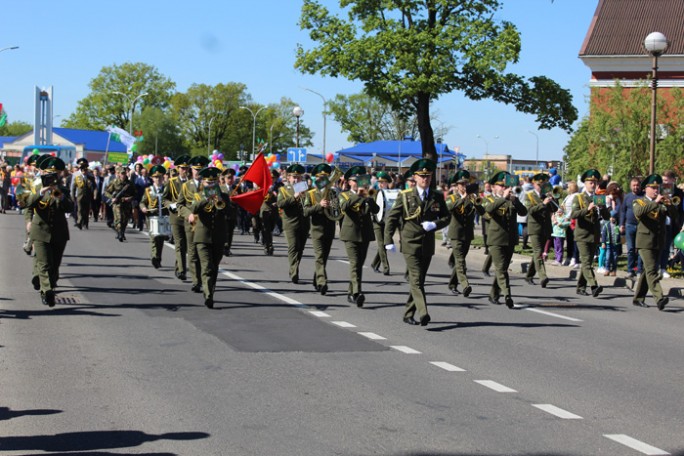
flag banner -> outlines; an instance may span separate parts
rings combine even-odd
[[[254,215],[258,213],[266,195],[272,185],[272,177],[268,166],[262,152],[256,156],[254,161],[244,175],[241,180],[253,182],[259,189],[238,195],[231,196],[231,201],[238,205],[250,213]]]
[[[115,140],[119,141],[126,146],[128,151],[130,152],[132,148],[136,141],[136,138],[124,130],[118,127],[109,126],[105,129],[112,135],[112,139],[116,138]]]

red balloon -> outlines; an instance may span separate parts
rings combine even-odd
[[[334,159],[334,154],[332,153],[328,153],[326,156],[326,160],[328,163],[332,163]]]
[[[18,177],[15,177],[11,178],[11,183],[13,186],[17,186],[19,184],[20,180]]]

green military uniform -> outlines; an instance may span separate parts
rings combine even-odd
[[[425,280],[435,249],[435,232],[449,225],[449,213],[442,193],[430,188],[430,179],[437,165],[433,160],[422,159],[415,161],[410,170],[415,177],[418,185],[411,189],[402,190],[388,214],[384,236],[387,249],[394,250],[393,237],[396,230],[400,229],[401,247],[408,271],[409,294],[405,307],[403,322],[410,324],[419,324],[413,319],[417,310],[419,314],[419,323],[424,326],[430,322],[425,293]]]
[[[489,301],[494,304],[499,304],[499,299],[503,294],[507,308],[513,308],[514,304],[511,293],[508,270],[515,247],[519,240],[517,225],[517,215],[523,216],[527,214],[527,208],[515,197],[511,198],[510,194],[503,198],[503,193],[497,196],[493,194],[486,196],[483,202],[485,212],[489,217],[487,228],[487,242],[489,251],[492,257],[492,261],[495,267],[495,276],[489,294]],[[506,180],[509,173],[502,171],[494,175],[489,181],[491,185],[511,189]]]
[[[527,209],[527,230],[533,253],[532,261],[527,271],[526,280],[528,283],[533,284],[533,278],[538,271],[539,275],[541,288],[545,288],[549,280],[546,272],[543,255],[546,243],[550,240],[552,233],[552,224],[551,217],[554,211],[554,207],[549,203],[545,204],[546,195],[540,193],[536,187],[549,181],[549,176],[543,173],[539,173],[532,177],[532,182],[536,188],[527,192],[523,196],[523,203]]]
[[[200,173],[202,183],[192,203],[188,209],[196,218],[193,239],[200,265],[201,277],[205,303],[208,308],[213,308],[213,299],[219,266],[223,255],[226,232],[226,216],[224,212],[229,202],[229,195],[221,192],[218,183],[218,177],[221,171],[217,168],[204,168]]]
[[[58,158],[52,158],[43,162],[42,167],[42,179],[45,184],[31,193],[27,201],[27,208],[34,213],[30,231],[30,235],[35,250],[34,269],[41,294],[42,303],[51,307],[55,305],[55,290],[59,276],[59,268],[69,235],[67,220],[65,214],[73,211],[74,205],[67,188],[61,185],[58,174],[66,168],[64,162]]]
[[[465,192],[465,187],[470,181],[470,173],[466,170],[459,170],[450,180],[451,185],[456,184],[462,188],[454,194],[449,195],[446,199],[446,203],[450,216],[448,234],[452,247],[452,255],[454,259],[454,265],[448,286],[452,293],[457,294],[458,283],[462,284],[464,297],[468,297],[472,291],[467,275],[466,259],[471,243],[474,238],[475,213],[484,214],[484,208],[480,202],[474,200],[479,195],[473,197]]]
[[[277,207],[279,208],[283,222],[283,228],[288,246],[289,275],[293,283],[297,284],[299,281],[299,267],[309,233],[310,221],[304,214],[303,205],[305,197],[303,192],[295,198],[296,193],[293,184],[289,183],[279,188],[277,200]],[[292,176],[296,178],[304,173],[304,166],[297,164],[292,164],[287,169],[288,176]]]
[[[261,220],[262,238],[264,249],[264,253],[267,255],[272,256],[274,251],[273,242],[273,231],[277,223],[278,217],[278,213],[277,200],[279,183],[277,181],[279,175],[278,174],[277,170],[272,170],[272,175],[273,183],[264,197],[264,200],[260,208],[259,214]]]
[[[23,213],[26,231],[25,241],[22,248],[27,255],[31,255],[33,248],[33,244],[30,235],[30,225],[34,214],[33,210],[28,208],[28,199],[32,192],[40,188],[40,182],[38,161],[48,156],[47,154],[42,156],[36,155],[32,155],[27,158],[27,166],[33,166],[34,174],[28,173],[22,178],[22,185],[23,193],[17,196],[17,202],[19,207],[23,209]],[[40,289],[39,280],[35,270],[33,276],[36,291]]]
[[[593,204],[594,198],[593,192],[589,194],[586,183],[592,181],[595,185],[601,177],[599,172],[594,169],[586,170],[581,176],[581,180],[585,183],[585,189],[576,195],[573,201],[571,215],[571,219],[576,219],[576,226],[574,232],[574,237],[579,251],[581,267],[576,290],[577,294],[587,297],[586,285],[590,286],[592,296],[597,297],[603,290],[596,280],[593,268],[593,261],[600,238],[601,219],[609,219],[609,210],[604,206],[596,206],[589,209],[589,206]]]
[[[76,161],[79,166],[79,171],[72,176],[71,193],[73,199],[76,204],[77,216],[77,221],[75,225],[78,229],[88,228],[89,217],[93,198],[95,190],[95,183],[93,178],[88,173],[88,162],[86,158],[81,158]]]
[[[233,239],[234,231],[237,224],[238,210],[237,206],[233,203],[231,201],[225,209],[227,225],[226,226],[226,241],[224,245],[224,256],[231,256],[231,251]],[[233,184],[228,184],[224,185],[221,185],[221,191],[231,196],[236,186]],[[229,177],[234,178],[235,174],[235,170],[231,168],[227,168],[221,172],[226,179]]]
[[[384,275],[390,275],[390,268],[386,250],[385,249],[385,241],[384,234],[386,223],[386,217],[390,209],[388,205],[386,194],[381,186],[377,191],[376,201],[381,200],[383,203],[382,214],[378,213],[373,219],[373,226],[375,238],[377,246],[377,252],[371,264],[371,268],[376,272],[379,272],[381,267]],[[383,184],[390,182],[391,178],[388,173],[381,171],[377,173],[377,181]]]
[[[348,301],[362,307],[365,301],[365,296],[362,289],[363,269],[369,245],[374,238],[372,214],[378,214],[379,208],[374,198],[369,196],[367,187],[370,183],[370,177],[366,172],[366,168],[362,166],[353,166],[344,175],[346,180],[355,183],[361,181],[355,191],[342,192],[339,196],[339,206],[344,215],[340,232],[340,239],[344,242],[349,261],[350,273],[350,282],[348,288]],[[361,185],[365,179],[367,185]]]
[[[175,256],[175,276],[181,280],[186,280],[187,268],[186,261],[187,249],[188,247],[184,221],[183,217],[179,215],[177,204],[178,197],[182,190],[182,186],[187,180],[187,175],[184,177],[178,176],[172,177],[164,187],[162,198],[164,207],[169,211],[169,220],[171,227],[174,242]],[[178,156],[174,161],[174,166],[189,171],[189,164],[190,156],[186,155]]]
[[[209,164],[209,158],[202,156],[196,156],[190,159],[188,163],[197,175],[183,183],[176,202],[179,214],[184,221],[185,236],[187,241],[188,254],[187,263],[189,271],[192,277],[192,291],[199,293],[202,286],[201,275],[202,277],[201,264],[198,255],[197,247],[194,242],[195,224],[188,222],[188,216],[193,213],[191,206],[202,198],[198,192],[200,181],[198,173]]]
[[[324,199],[330,205],[331,197],[330,187],[336,183],[328,180],[333,168],[324,163],[316,166],[312,171],[317,180],[317,186],[307,191],[304,206],[304,215],[310,218],[310,231],[314,253],[314,261],[315,267],[313,284],[316,290],[324,296],[328,290],[328,282],[326,268],[327,262],[335,235],[337,219],[327,217],[325,208],[320,204]],[[328,184],[325,186],[319,185],[320,181]]]
[[[124,167],[120,166],[116,169],[120,176],[109,183],[104,193],[106,197],[110,199],[112,205],[114,216],[114,228],[117,234],[116,237],[122,243],[125,239],[125,231],[132,214],[132,202],[136,195],[136,189],[134,184],[128,178],[128,170]]]
[[[155,216],[160,218],[169,216],[169,211],[164,207],[163,198],[165,187],[160,181],[166,173],[166,169],[160,165],[156,165],[151,168],[149,173],[151,178],[155,180],[154,184],[146,188],[139,204],[140,209],[143,209],[148,217],[153,217]],[[162,235],[154,236],[150,235],[151,262],[155,269],[161,268],[161,264],[164,242],[169,237]]]
[[[633,204],[634,214],[638,221],[636,237],[636,247],[643,262],[644,269],[636,284],[633,300],[633,304],[638,306],[647,307],[644,301],[649,288],[659,310],[663,310],[669,299],[664,295],[660,282],[661,278],[660,271],[660,259],[663,249],[670,248],[666,243],[666,220],[668,216],[673,220],[677,215],[677,207],[672,204],[664,204],[662,200],[658,200],[658,193],[657,189],[662,183],[661,176],[654,174],[645,178],[641,185],[647,194],[635,200]]]

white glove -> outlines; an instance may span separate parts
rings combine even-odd
[[[392,253],[396,252],[396,248],[394,244],[388,244],[390,245],[385,245],[386,252],[387,251],[392,252]]]
[[[436,229],[436,223],[431,221],[425,221],[421,223],[421,225],[426,232],[428,232],[432,231]]]
[[[177,203],[171,203],[169,206],[171,210],[176,211],[177,207]]]

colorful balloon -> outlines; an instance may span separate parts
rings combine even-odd
[[[328,153],[325,158],[328,163],[332,163],[334,160],[334,154],[332,153]]]
[[[684,250],[684,232],[680,232],[675,236],[674,241],[674,246],[680,250]]]

